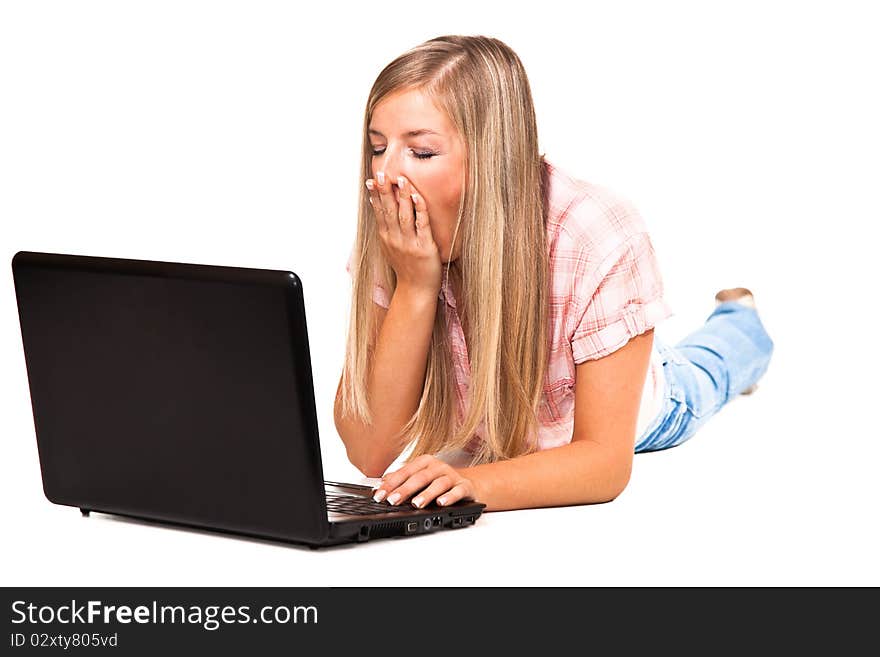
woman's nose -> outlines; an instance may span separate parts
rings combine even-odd
[[[403,157],[403,148],[394,148],[388,146],[379,161],[374,163],[374,167],[376,171],[383,171],[387,182],[397,188],[397,181],[399,176],[408,177],[402,161]]]

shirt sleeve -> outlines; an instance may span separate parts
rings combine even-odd
[[[376,282],[374,286],[373,295],[372,297],[374,302],[387,309],[390,305],[390,299],[388,294],[384,287],[380,283]],[[352,278],[351,265],[354,253],[353,249],[346,264],[346,270]]]
[[[624,346],[630,339],[647,331],[673,313],[663,298],[663,284],[659,266],[648,232],[640,232],[632,235],[607,255],[593,274],[584,276],[575,282],[574,327],[571,342],[574,364],[604,357]]]

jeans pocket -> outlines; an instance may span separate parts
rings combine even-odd
[[[674,401],[684,404],[686,401],[685,391],[680,382],[680,372],[681,364],[672,359],[663,363],[663,370],[666,384],[665,389],[666,395]]]
[[[707,388],[708,383],[702,381],[695,370],[696,366],[685,358],[676,354],[673,360],[663,366],[667,377],[668,391],[670,398],[681,404],[695,420],[711,414],[715,411],[714,401],[717,396],[713,390]]]

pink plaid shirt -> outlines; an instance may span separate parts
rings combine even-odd
[[[609,355],[672,314],[664,299],[662,278],[652,244],[641,216],[630,203],[605,187],[571,178],[544,158],[549,179],[549,215],[546,223],[550,261],[550,355],[539,412],[538,448],[543,450],[569,443],[573,437],[575,365]],[[468,352],[454,297],[445,269],[439,299],[447,304],[447,324],[454,364],[459,418],[463,421],[470,376]],[[661,410],[665,386],[662,364],[657,351],[653,350],[642,396],[635,439],[639,439]],[[377,283],[373,297],[374,301],[387,308],[391,302],[386,290]],[[485,425],[481,425],[465,451],[474,452]],[[350,272],[351,257],[346,268]]]

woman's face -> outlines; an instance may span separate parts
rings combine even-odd
[[[460,253],[461,230],[456,238],[455,253],[449,254],[460,203],[465,162],[465,149],[462,140],[446,115],[434,105],[429,97],[417,90],[402,90],[389,95],[375,106],[369,127],[369,137],[372,148],[372,178],[376,177],[377,172],[384,171],[387,181],[392,183],[395,196],[398,200],[397,177],[403,175],[424,198],[430,220],[432,233],[439,250],[442,262],[455,261]]]

